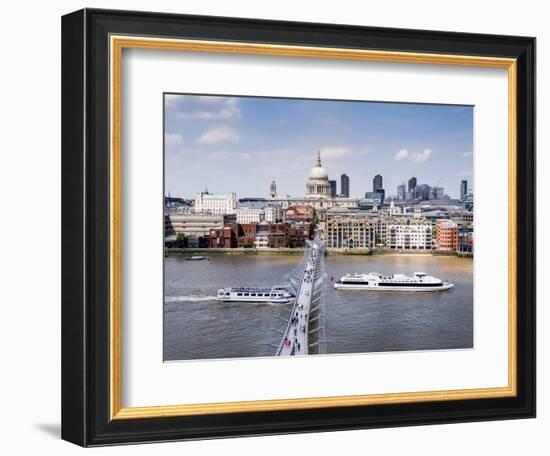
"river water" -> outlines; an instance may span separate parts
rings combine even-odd
[[[327,288],[326,311],[326,350],[328,354],[357,353],[392,351],[473,348],[473,260],[466,258],[418,255],[341,256],[326,256],[326,268],[330,279],[336,280],[346,273],[357,272],[402,273],[411,274],[418,270],[452,282],[455,287],[448,291],[428,293],[341,291],[334,290],[329,281]],[[213,255],[209,261],[186,261],[182,255],[165,257],[164,350],[164,360],[214,359],[238,357],[263,356],[271,352],[271,345],[280,343],[280,335],[274,328],[281,328],[279,305],[263,303],[223,303],[215,300],[217,289],[234,286],[269,286],[285,283],[285,277],[296,265],[301,257],[297,255]]]

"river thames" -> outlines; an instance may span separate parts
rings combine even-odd
[[[450,256],[411,255],[386,255],[358,256],[328,255],[325,260],[328,277],[326,304],[326,354],[335,354],[414,350],[459,349],[473,348],[473,259]],[[270,286],[285,283],[285,277],[301,259],[300,255],[212,255],[208,261],[186,261],[184,256],[165,257],[164,356],[165,361],[265,356],[265,347],[280,342],[280,334],[272,329],[280,326],[280,305],[263,303],[224,303],[214,300],[219,288],[241,286]],[[337,280],[345,274],[355,272],[404,273],[408,275],[420,271],[454,283],[454,287],[447,291],[426,293],[416,292],[337,291],[332,288],[331,278]]]

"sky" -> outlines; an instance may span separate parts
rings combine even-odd
[[[319,149],[330,179],[336,180],[340,192],[340,175],[345,172],[350,178],[350,197],[360,197],[372,189],[372,180],[377,173],[382,175],[386,195],[396,195],[398,185],[415,175],[418,183],[444,187],[446,194],[459,198],[460,181],[467,178],[470,189],[473,183],[473,106],[463,106],[347,101],[165,94],[165,193],[175,197],[192,198],[206,187],[212,193],[236,192],[238,197],[267,197],[272,179],[276,180],[278,196],[304,197],[306,190],[306,181]]]

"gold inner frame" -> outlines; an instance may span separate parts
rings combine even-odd
[[[132,419],[265,411],[272,411],[417,402],[510,397],[517,395],[517,337],[516,333],[517,307],[516,270],[517,266],[516,175],[517,64],[516,59],[475,56],[399,52],[248,43],[124,36],[111,35],[110,41],[110,304],[110,419]],[[504,387],[342,396],[176,405],[167,406],[123,407],[121,402],[122,392],[122,257],[121,253],[122,213],[122,146],[121,141],[122,51],[127,48],[218,53],[243,54],[343,60],[356,60],[496,68],[508,69],[508,77],[508,281],[508,385]]]

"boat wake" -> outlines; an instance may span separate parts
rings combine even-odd
[[[184,302],[195,302],[208,301],[212,301],[216,300],[216,296],[215,295],[209,296],[199,296],[190,295],[186,296],[166,296],[165,298],[165,302],[167,303]]]

